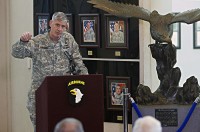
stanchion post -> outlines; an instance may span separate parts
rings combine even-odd
[[[123,118],[124,132],[128,132],[128,88],[123,88]]]

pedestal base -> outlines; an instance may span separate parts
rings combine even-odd
[[[138,106],[139,109],[143,117],[144,116],[149,115],[154,117],[161,121],[163,129],[163,131],[161,132],[176,132],[178,129],[182,124],[190,109],[192,105],[153,105],[149,106]],[[200,123],[199,125],[200,119],[200,105],[197,105],[189,120],[187,124],[183,130],[183,132],[190,132],[188,131],[196,132],[200,132]],[[133,107],[132,112],[132,124],[134,125],[135,120],[139,118],[138,117]]]

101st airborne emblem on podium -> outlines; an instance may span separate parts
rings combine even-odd
[[[74,81],[69,81],[67,86],[69,99],[70,103],[70,104],[74,105],[79,104],[81,103],[84,97],[84,90],[85,82],[80,80],[72,80]]]

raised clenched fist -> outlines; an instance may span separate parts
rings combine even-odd
[[[30,32],[26,32],[22,34],[20,38],[20,40],[24,42],[28,42],[31,38],[32,36]]]

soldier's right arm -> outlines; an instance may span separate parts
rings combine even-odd
[[[29,32],[26,32],[22,34],[19,41],[16,42],[12,47],[12,56],[17,58],[21,58],[22,59],[26,57],[30,57],[30,58],[32,57],[32,53],[30,49],[31,45],[31,42],[28,40],[30,40],[32,36]]]

